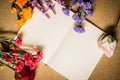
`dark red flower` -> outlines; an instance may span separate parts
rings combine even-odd
[[[15,77],[15,80],[21,80],[21,78],[19,77]]]
[[[21,72],[19,72],[19,75],[15,75],[15,79],[18,80],[34,80],[35,73],[34,70],[30,70],[30,68],[26,66],[25,65]],[[18,74],[18,73],[17,72],[17,74]],[[20,75],[22,76],[19,76]]]

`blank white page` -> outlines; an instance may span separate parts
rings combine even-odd
[[[103,32],[104,31],[102,31],[95,26],[90,23],[86,21],[84,22],[85,32],[81,34],[77,33],[71,28],[69,32],[68,32],[66,36],[60,45],[57,49],[57,50],[54,54],[50,61],[49,60],[48,65],[66,77],[70,80],[87,80],[92,72],[96,65],[100,59],[102,55],[101,51],[98,49],[97,45],[97,41],[99,37],[100,37]]]
[[[32,18],[26,22],[26,24],[20,29],[19,33],[22,32],[24,32],[23,37],[23,43],[27,44],[38,45],[43,47],[43,51],[44,55],[43,56],[43,60],[41,60],[45,63],[49,63],[48,62],[54,53],[55,53],[56,49],[60,44],[65,36],[71,27],[72,28],[74,25],[74,21],[73,21],[71,16],[66,16],[62,11],[62,7],[56,3],[55,2],[55,6],[56,14],[52,14],[54,13],[50,10],[48,10],[49,16],[50,14],[50,19],[49,19],[42,13],[37,9],[36,8],[34,9]]]

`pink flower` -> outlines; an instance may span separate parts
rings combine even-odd
[[[34,70],[36,66],[35,62],[34,64],[33,62],[30,66],[30,70]]]
[[[7,53],[3,53],[3,57],[5,58],[9,55]]]
[[[108,35],[101,40],[99,42],[98,46],[103,53],[108,57],[114,56],[113,55],[113,54],[117,44],[117,42],[114,38],[113,36],[109,35]],[[102,38],[104,36],[103,34]]]
[[[40,61],[41,59],[42,61],[43,55],[42,57],[43,53],[40,51],[38,51],[36,55],[36,58],[34,59],[34,63],[36,63]]]
[[[10,57],[8,58],[6,58],[7,63],[8,62],[11,62],[12,60],[12,58]]]
[[[18,47],[22,45],[22,38],[18,36],[15,42],[16,46],[18,46]]]
[[[30,66],[32,64],[32,60],[26,60],[25,63],[26,66]]]
[[[43,53],[40,51],[38,51],[36,57],[37,58],[41,58],[42,60],[43,56],[42,58]]]
[[[11,50],[14,54],[15,53],[17,52],[16,48],[12,48]]]
[[[25,64],[26,66],[30,66],[32,63],[33,59],[32,54],[28,53],[27,52],[24,56]]]
[[[16,63],[15,71],[17,72],[21,72],[24,67],[24,63],[23,60],[18,60],[17,65]]]
[[[14,55],[13,58],[15,60],[17,60],[19,56],[18,55]]]
[[[12,59],[7,53],[3,53],[3,56],[7,62],[11,62],[12,60]]]

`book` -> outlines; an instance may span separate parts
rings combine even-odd
[[[82,22],[84,23],[85,32],[80,34],[81,33],[76,33],[73,29],[74,25],[74,21],[72,18],[73,12],[70,12],[70,16],[66,16],[62,11],[62,7],[56,3],[55,7],[56,11],[56,15],[55,13],[54,15],[50,9],[48,12],[50,15],[50,19],[49,19],[37,9],[35,7],[34,12],[32,18],[20,29],[19,33],[22,32],[24,32],[23,37],[23,43],[28,44],[34,45],[38,45],[42,47],[43,49],[43,58],[42,62],[43,62],[64,76],[70,80],[87,80],[97,64],[103,54],[102,53],[99,49],[97,45],[98,38],[105,32],[101,30],[94,25],[89,22],[90,21],[86,21]]]

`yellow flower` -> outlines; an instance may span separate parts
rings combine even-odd
[[[13,2],[13,0],[8,0],[9,2]]]
[[[14,48],[14,44],[10,44],[9,47],[10,49]]]
[[[2,48],[2,44],[0,42],[0,51]]]
[[[16,0],[16,4],[20,7],[24,6],[25,4],[26,2],[27,4],[27,0]]]
[[[22,12],[19,14],[23,15],[21,17],[27,20],[31,18],[32,16],[32,8],[30,7],[26,7],[28,8],[23,8]]]
[[[16,8],[12,7],[14,8],[11,8],[11,13],[16,13],[17,12]]]
[[[26,20],[24,18],[20,18],[22,19],[16,21],[16,25],[19,27],[20,27],[25,24]]]

